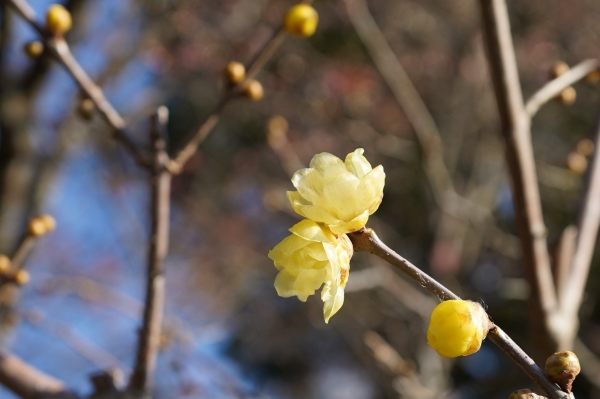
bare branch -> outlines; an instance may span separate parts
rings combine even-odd
[[[589,59],[583,61],[563,74],[547,83],[533,95],[527,102],[525,106],[526,113],[532,118],[542,106],[560,94],[561,91],[586,77],[591,72],[598,69],[598,61],[595,59]]]
[[[506,156],[513,189],[513,200],[517,227],[522,245],[525,274],[532,288],[534,311],[532,315],[541,319],[534,319],[535,325],[548,333],[549,327],[545,316],[551,315],[557,308],[557,299],[552,276],[549,256],[546,240],[547,231],[544,224],[530,132],[530,119],[524,106],[505,0],[481,0],[483,28],[487,46],[490,70],[499,110],[502,130],[506,145]],[[554,334],[544,334],[544,336],[555,339]]]
[[[131,378],[129,382],[128,391],[134,395],[142,397],[149,394],[153,385],[153,378],[159,346],[164,307],[165,286],[163,265],[168,249],[171,173],[165,169],[168,158],[165,149],[164,132],[168,118],[168,112],[166,107],[160,107],[152,119],[153,125],[151,137],[154,153],[153,165],[150,171],[151,195],[150,211],[151,215],[151,233],[149,239],[146,299],[145,304],[143,322],[138,343],[136,361]]]
[[[19,358],[5,351],[0,351],[0,383],[4,385],[9,389],[22,398],[27,399],[77,399],[78,396],[66,390],[64,383],[40,371],[29,365]]]
[[[113,129],[115,139],[121,143],[139,165],[148,168],[148,162],[140,152],[136,145],[127,135],[125,131],[126,125],[124,120],[105,97],[101,88],[95,84],[79,64],[72,54],[65,40],[61,37],[57,37],[50,35],[46,32],[45,28],[36,22],[36,17],[34,12],[25,0],[3,0],[14,7],[17,11],[42,37],[46,47],[50,52],[67,70],[72,76],[80,88],[93,102],[103,117]]]
[[[372,229],[364,228],[360,231],[348,234],[353,244],[355,251],[367,251],[379,257],[396,267],[412,279],[441,300],[460,299],[458,296],[407,260],[392,250],[379,239]],[[570,397],[550,380],[546,375],[524,351],[506,334],[498,326],[493,325],[488,335],[489,339],[495,344],[520,366],[527,375],[552,399],[565,399]]]

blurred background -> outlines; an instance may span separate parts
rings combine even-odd
[[[372,256],[354,255],[344,307],[325,325],[319,294],[302,303],[295,298],[278,298],[273,287],[276,270],[266,254],[298,219],[285,199],[292,173],[321,151],[342,157],[360,147],[373,165],[383,165],[387,176],[383,204],[368,222],[384,242],[463,297],[484,302],[490,314],[527,352],[532,349],[527,310],[528,286],[523,277],[495,101],[489,79],[481,35],[478,2],[455,0],[368,0],[368,11],[359,7],[349,14],[349,0],[315,2],[321,20],[316,34],[308,39],[288,38],[258,76],[266,92],[260,103],[239,99],[226,106],[220,122],[173,183],[170,248],[166,264],[167,288],[166,318],[156,381],[156,398],[364,399],[403,398],[491,399],[507,397],[514,390],[533,386],[520,369],[488,341],[477,354],[454,360],[441,359],[425,342],[429,315],[437,300]],[[11,255],[21,241],[29,218],[46,212],[57,218],[57,230],[40,241],[25,265],[31,276],[30,284],[3,293],[1,344],[42,370],[61,379],[81,393],[92,392],[89,374],[102,369],[120,369],[126,377],[133,363],[144,294],[149,192],[146,176],[111,138],[109,128],[97,114],[90,122],[79,115],[80,92],[62,67],[46,59],[30,60],[22,51],[23,44],[37,37],[34,31],[1,3],[0,79],[0,253]],[[147,143],[148,116],[162,103],[170,109],[169,144],[173,149],[206,117],[224,89],[220,73],[229,60],[247,62],[269,39],[292,2],[280,0],[70,0],[64,4],[74,13],[74,28],[67,36],[75,55],[133,127],[138,142]],[[575,218],[586,171],[585,139],[590,139],[598,116],[598,86],[576,84],[577,99],[572,106],[549,102],[533,120],[533,140],[550,245]],[[593,0],[533,0],[508,4],[525,98],[549,80],[549,71],[558,59],[571,65],[599,54],[600,3]],[[371,58],[365,27],[375,22],[432,115],[439,132],[431,136],[419,135]],[[586,374],[575,381],[576,398],[600,398],[600,324],[598,259],[596,255],[581,313],[580,354]],[[29,0],[40,17],[52,1]],[[0,398],[15,397],[2,387]]]

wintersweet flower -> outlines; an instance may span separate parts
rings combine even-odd
[[[370,164],[363,155],[364,149],[358,149],[346,156],[345,162],[330,153],[323,153],[315,155],[311,161],[309,168],[302,169],[296,172],[291,180],[297,191],[291,191],[286,194],[294,210],[299,214],[311,220],[325,224],[334,234],[343,234],[356,231],[365,226],[369,216],[377,210],[383,198],[383,189],[385,182],[385,174],[381,165],[373,169]]]
[[[449,358],[469,355],[478,351],[489,330],[490,324],[489,318],[481,305],[472,301],[456,300],[449,300],[441,303],[433,310],[427,334],[428,344],[434,348],[441,356]]]
[[[318,289],[322,286],[321,297],[324,303],[324,317],[326,323],[342,306],[344,299],[344,292],[349,272],[349,263],[353,253],[352,244],[346,234],[336,236],[324,226],[313,221],[305,219],[295,225],[290,229],[291,235],[287,237],[270,251],[268,255],[274,262],[275,266],[279,271],[275,281],[275,287],[279,295],[283,297],[297,296],[303,302]]]

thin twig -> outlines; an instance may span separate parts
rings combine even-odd
[[[499,110],[503,137],[505,138],[506,157],[513,188],[513,200],[517,227],[522,245],[525,274],[531,284],[534,309],[532,313],[535,326],[545,332],[544,336],[556,340],[555,332],[551,331],[546,318],[557,310],[557,299],[553,281],[546,239],[547,231],[544,223],[530,131],[530,119],[524,107],[511,33],[507,8],[505,0],[480,0],[481,6],[484,35],[487,46],[490,70]],[[543,348],[543,352],[547,352],[549,348]]]
[[[152,391],[154,373],[159,346],[164,307],[165,285],[163,265],[168,249],[169,218],[171,173],[165,168],[168,158],[165,148],[164,134],[168,118],[168,111],[166,107],[160,107],[152,119],[153,125],[151,137],[154,154],[152,167],[150,171],[151,193],[150,211],[151,215],[151,232],[149,243],[146,298],[144,312],[143,322],[138,343],[136,361],[131,378],[129,382],[128,391],[137,397],[144,397]]]
[[[581,62],[563,74],[547,83],[533,95],[531,97],[527,102],[524,108],[531,119],[534,116],[542,106],[560,94],[562,90],[583,79],[591,72],[598,69],[598,61],[595,59],[589,59]]]
[[[27,234],[23,239],[21,243],[17,249],[11,260],[11,274],[21,269],[26,258],[31,252],[39,238],[39,237],[34,236]]]
[[[64,383],[40,371],[29,365],[19,358],[5,351],[0,351],[0,383],[4,385],[20,397],[24,399],[76,399],[79,397],[71,392],[67,391]]]
[[[441,300],[460,299],[458,296],[407,260],[392,250],[379,239],[373,230],[367,228],[348,235],[352,241],[355,251],[367,251],[381,258],[396,267],[412,279]],[[565,399],[569,396],[549,379],[546,375],[524,351],[506,334],[498,326],[493,325],[488,335],[491,341],[495,344],[523,369],[526,374],[552,399]]]
[[[35,13],[26,1],[22,0],[5,0],[3,1],[13,6],[17,11],[43,38],[46,48],[67,70],[72,76],[80,88],[93,102],[103,117],[113,129],[115,139],[120,142],[140,166],[147,168],[149,164],[134,142],[130,139],[126,133],[126,123],[120,115],[106,98],[101,88],[95,84],[73,56],[65,40],[61,37],[49,35],[45,28],[36,22],[36,18]]]

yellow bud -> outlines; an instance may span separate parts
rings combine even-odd
[[[33,41],[25,44],[24,48],[24,52],[30,57],[32,58],[36,58],[42,55],[44,50],[44,46],[42,42],[38,41]]]
[[[578,153],[586,157],[588,157],[592,155],[594,151],[595,147],[594,143],[591,140],[587,139],[582,139],[577,143],[576,150]]]
[[[274,262],[275,266],[279,271],[275,281],[275,287],[279,295],[283,297],[297,296],[303,302],[318,289],[322,286],[321,297],[324,303],[324,317],[326,323],[342,306],[344,299],[344,289],[346,285],[349,273],[349,263],[353,253],[353,247],[348,237],[344,234],[336,236],[324,226],[313,221],[304,219],[290,229],[291,234],[271,250],[268,255]]]
[[[63,34],[67,32],[71,29],[72,23],[72,18],[70,12],[66,8],[59,4],[53,4],[48,10],[46,16],[47,29],[54,34]]]
[[[42,219],[40,218],[33,218],[29,221],[28,228],[28,235],[35,237],[39,237],[47,233],[47,230],[46,225]]]
[[[284,26],[287,32],[295,36],[308,37],[314,34],[318,24],[318,13],[312,6],[305,4],[299,4],[292,7],[285,16],[284,21]]]
[[[253,79],[246,82],[243,87],[242,92],[246,97],[254,101],[258,101],[263,98],[264,92],[262,84],[256,80]]]
[[[568,169],[574,173],[579,175],[583,174],[587,170],[588,162],[585,156],[577,152],[571,152],[568,156],[566,161]]]
[[[5,275],[10,271],[11,265],[11,261],[6,255],[0,254],[0,275]]]
[[[30,274],[25,270],[20,269],[16,272],[13,278],[16,284],[21,286],[27,284],[30,280]]]
[[[382,165],[373,168],[363,155],[364,149],[358,149],[347,155],[344,161],[329,153],[322,153],[314,156],[308,168],[297,171],[292,178],[292,182],[297,191],[288,191],[287,196],[294,210],[302,216],[320,223],[324,223],[334,234],[343,234],[360,230],[367,223],[369,216],[377,210],[383,198],[383,189],[385,182],[385,174]]]
[[[90,120],[93,118],[95,109],[95,105],[93,101],[89,98],[85,98],[80,101],[80,102],[77,110],[79,115],[84,119],[86,120]]]
[[[228,63],[224,70],[224,74],[225,78],[228,82],[232,84],[236,84],[242,81],[245,77],[246,72],[243,64],[235,61],[231,61],[233,62]]]
[[[578,358],[573,352],[568,351],[556,352],[548,358],[545,365],[545,370],[548,376],[564,390],[567,392],[571,392],[572,383],[581,370],[580,364]]]
[[[575,102],[577,94],[576,93],[575,89],[571,86],[569,86],[561,91],[557,98],[558,98],[559,102],[564,105],[571,105]]]
[[[551,78],[555,78],[560,76],[567,72],[570,69],[568,65],[563,61],[558,61],[553,64],[553,65],[550,72],[550,76]]]
[[[589,84],[590,85],[594,85],[600,81],[600,70],[596,69],[588,74],[585,78],[585,83]]]
[[[427,333],[428,344],[434,348],[441,356],[450,358],[469,355],[478,351],[489,330],[490,324],[489,318],[482,306],[478,303],[470,301],[458,300],[449,300],[441,303],[433,310]]]
[[[54,231],[56,227],[56,220],[50,215],[46,214],[39,217],[39,218],[44,224],[47,233]]]

